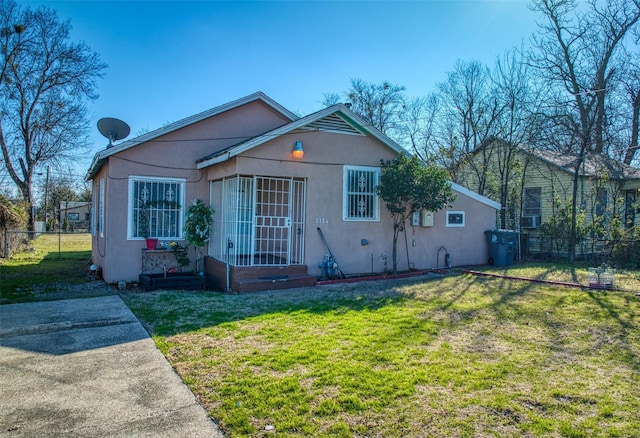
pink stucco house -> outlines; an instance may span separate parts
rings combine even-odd
[[[381,272],[391,265],[392,225],[390,216],[375,193],[381,159],[390,159],[403,150],[400,146],[374,129],[344,105],[335,105],[304,117],[298,117],[264,94],[258,92],[104,149],[95,155],[87,175],[93,185],[93,262],[100,266],[107,282],[136,281],[141,272],[160,272],[176,264],[172,254],[163,250],[147,251],[138,221],[141,200],[172,201],[157,206],[151,214],[150,234],[162,240],[183,242],[184,213],[194,198],[202,199],[215,210],[213,229],[204,264],[209,286],[215,289],[256,290],[313,284],[321,274],[320,264],[327,251],[319,233],[321,229],[342,272],[346,274]],[[399,269],[426,269],[444,265],[447,253],[453,266],[487,263],[487,245],[484,231],[494,228],[498,204],[458,185],[451,184],[458,198],[452,207],[435,213],[419,212],[409,226],[399,248]]]

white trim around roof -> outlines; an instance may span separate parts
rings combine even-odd
[[[292,121],[298,120],[299,117],[266,95],[262,92],[257,92],[244,97],[215,107],[191,116],[182,119],[160,128],[100,151],[95,154],[85,179],[89,180],[94,176],[101,164],[102,160],[110,156],[161,136],[227,111],[252,102],[260,100],[287,118]]]
[[[490,199],[460,185],[451,181],[449,181],[453,190],[454,190],[477,201],[485,204],[497,210],[501,210],[501,204]]]
[[[365,121],[342,104],[337,104],[304,117],[249,140],[215,156],[206,159],[197,163],[197,168],[202,169],[214,164],[216,164],[231,158],[260,145],[268,141],[297,129],[302,128],[332,114],[340,113],[349,124],[359,131],[363,131],[375,138],[397,153],[408,153],[402,147],[392,140],[374,129],[369,128]]]

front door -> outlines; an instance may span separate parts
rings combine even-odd
[[[279,265],[302,264],[303,236],[302,229],[304,222],[304,181],[295,180],[288,178],[277,178],[255,177],[255,200],[254,265]]]
[[[304,264],[304,223],[306,183],[303,179],[237,176],[211,183],[211,206],[218,206],[212,232],[211,256],[234,266],[265,266],[300,265]]]

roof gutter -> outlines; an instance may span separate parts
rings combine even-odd
[[[198,163],[196,167],[200,170],[212,165],[220,163],[227,161],[231,158],[231,154],[230,152],[226,152],[222,154],[203,161]]]

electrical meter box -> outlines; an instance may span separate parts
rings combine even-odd
[[[412,215],[411,221],[411,225],[414,226],[419,226],[420,224],[420,213],[418,212],[414,212]]]
[[[432,211],[422,210],[420,216],[420,225],[423,227],[430,227],[434,226],[434,214]]]

